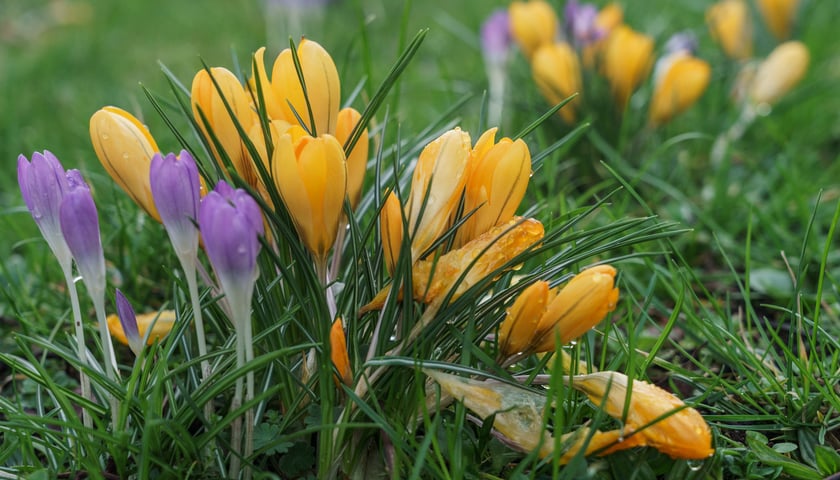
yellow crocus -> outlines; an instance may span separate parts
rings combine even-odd
[[[649,106],[649,123],[653,126],[664,124],[672,118],[692,106],[705,91],[709,83],[711,75],[711,68],[708,62],[694,57],[683,52],[676,52],[660,60],[656,70],[653,95]]]
[[[346,153],[347,161],[347,191],[351,208],[355,209],[360,200],[367,164],[369,149],[369,140],[368,131],[366,127],[351,151]],[[361,119],[361,114],[350,106],[339,111],[335,136],[344,147],[353,130]]]
[[[147,338],[147,345],[151,345],[156,341],[162,341],[174,327],[176,319],[176,314],[174,310],[161,310],[163,311],[143,314],[137,314],[136,320],[140,338],[144,338],[151,325],[152,329]],[[111,314],[106,319],[109,331],[112,337],[124,345],[128,346],[129,342],[124,332],[118,316],[115,314]]]
[[[271,83],[267,75],[264,58],[265,47],[261,47],[253,55],[252,73],[249,85],[255,100],[259,101],[259,95],[257,90],[256,79],[259,79],[260,88],[264,102],[264,109],[270,119],[275,120],[284,120],[288,122],[296,122],[295,118],[286,118],[285,114],[282,108],[282,103]]]
[[[683,459],[706,459],[714,453],[711,443],[711,433],[708,425],[699,412],[692,408],[688,408],[682,401],[669,392],[641,380],[633,380],[632,387],[627,376],[618,372],[598,372],[573,377],[571,383],[574,388],[586,394],[592,402],[614,418],[624,420],[625,426],[623,433],[629,443],[621,442],[609,449],[608,453],[630,447],[644,445],[652,447],[674,458]],[[625,405],[629,394],[630,400],[625,417]]]
[[[555,105],[575,93],[580,93],[582,89],[582,80],[580,63],[577,54],[570,44],[563,42],[558,42],[541,46],[533,56],[531,65],[532,75],[539,90],[543,96],[550,104]],[[574,122],[576,105],[580,102],[579,96],[557,112],[568,123]]]
[[[752,26],[749,14],[749,8],[745,0],[722,0],[709,7],[706,12],[706,19],[712,37],[720,44],[726,55],[733,59],[742,60],[750,58],[753,52],[752,33]]]
[[[749,91],[749,99],[756,105],[764,104],[771,105],[776,102],[796,85],[805,75],[809,62],[809,51],[803,43],[798,41],[788,41],[776,47],[759,66],[753,78]]]
[[[292,51],[287,48],[280,53],[273,66],[271,83],[286,120],[290,122],[296,121],[296,113],[310,132],[319,136],[323,134],[335,135],[336,131],[340,104],[340,84],[337,69],[329,53],[318,43],[304,38],[297,46],[297,55],[299,59],[307,94],[305,95],[294,62]],[[311,123],[306,100],[308,96],[314,122],[314,133]]]
[[[530,59],[540,46],[553,43],[557,32],[558,20],[555,11],[545,0],[532,0],[530,1],[513,1],[509,7],[510,29],[512,36],[519,46],[526,58]]]
[[[250,167],[253,171],[256,177],[256,184],[254,186],[263,198],[268,201],[269,197],[259,169],[257,166],[258,161],[270,176],[271,175],[269,157],[266,142],[266,136],[261,123],[257,122],[251,128],[248,132],[248,136],[258,154],[258,158],[252,158],[246,149],[245,153],[250,161]],[[276,145],[281,135],[289,132],[291,125],[284,120],[271,120],[268,124],[268,134],[272,145]]]
[[[420,154],[412,179],[410,195],[406,205],[409,233],[411,240],[412,261],[416,261],[423,252],[428,249],[443,232],[447,226],[452,213],[457,206],[466,181],[466,169],[472,150],[469,134],[458,127],[445,133],[427,145]]]
[[[161,151],[147,128],[136,118],[125,110],[110,105],[99,110],[92,115],[89,126],[91,140],[96,154],[104,168],[116,183],[142,208],[152,217],[159,222],[161,221],[152,197],[149,179],[149,173],[152,156]]]
[[[527,351],[530,347],[540,319],[544,313],[549,293],[549,283],[544,281],[537,281],[522,291],[506,314],[505,318],[499,327],[498,340],[500,358],[506,358]]]
[[[607,39],[613,30],[623,23],[623,9],[618,3],[610,3],[598,11],[595,21],[596,28],[605,36],[592,44],[584,46],[581,55],[583,65],[589,69],[595,68],[596,59],[600,54]]]
[[[527,145],[521,138],[515,141],[505,137],[495,143],[495,134],[498,129],[492,128],[481,136],[472,152],[467,170],[468,174],[465,185],[464,214],[471,214],[460,227],[456,235],[454,244],[456,248],[470,241],[494,226],[509,221],[517,210],[524,196],[531,173],[531,156]]]
[[[758,8],[770,32],[779,40],[786,40],[790,35],[791,27],[799,2],[798,0],[757,0]]]
[[[385,264],[389,274],[393,274],[401,249],[403,234],[403,218],[402,207],[396,194],[393,190],[388,196],[380,213],[380,233],[384,256]]]
[[[336,318],[331,328],[330,335],[330,349],[331,359],[337,370],[339,375],[336,379],[336,384],[339,380],[348,386],[352,384],[352,374],[344,331],[341,318]]]
[[[603,55],[603,68],[604,74],[610,84],[614,99],[619,109],[624,111],[632,93],[645,78],[651,66],[654,42],[652,38],[644,34],[637,32],[625,25],[619,25],[610,35],[605,44]]]
[[[222,157],[209,132],[215,136],[237,173],[250,185],[256,187],[257,183],[257,176],[243,147],[240,134],[236,127],[236,120],[246,134],[257,121],[257,116],[252,106],[250,96],[233,73],[222,67],[213,67],[209,72],[205,69],[199,71],[194,77],[191,89],[191,104],[196,121],[206,138],[216,159],[222,164]],[[232,118],[224,102],[231,108]]]
[[[584,270],[556,293],[550,292],[545,311],[541,317],[535,333],[533,352],[547,352],[555,349],[555,331],[559,336],[559,343],[563,345],[577,338],[602,321],[616,306],[620,290],[614,286],[615,268],[609,265],[599,265]]]
[[[306,135],[300,138],[294,144],[291,135],[285,134],[280,136],[275,146],[272,161],[272,176],[277,188],[303,242],[316,259],[316,263],[323,264],[326,260],[328,252],[335,240],[346,194],[347,174],[344,151],[336,138],[327,134],[314,137]]]

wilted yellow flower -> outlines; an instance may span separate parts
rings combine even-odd
[[[706,12],[706,19],[712,36],[721,46],[725,54],[731,58],[739,60],[747,59],[752,56],[753,49],[752,36],[752,26],[749,14],[749,8],[745,0],[721,0],[708,8]]]
[[[304,38],[297,46],[297,53],[307,92],[306,97],[294,64],[291,49],[286,49],[280,53],[273,66],[271,82],[286,121],[296,122],[295,111],[311,133],[335,135],[340,104],[340,84],[337,69],[329,53],[318,43]],[[315,132],[312,131],[306,100],[307,96],[312,110]]]
[[[215,157],[221,163],[223,158],[211,137],[215,136],[237,173],[250,185],[256,187],[257,183],[257,175],[243,147],[240,134],[233,119],[225,106],[226,101],[236,120],[246,134],[257,121],[256,114],[251,105],[251,98],[233,73],[222,67],[213,67],[209,72],[205,69],[199,71],[194,77],[191,90],[191,104],[196,121],[207,139]],[[218,87],[213,83],[214,79]]]
[[[161,310],[163,311],[143,314],[137,314],[136,319],[140,338],[144,338],[150,326],[152,326],[152,330],[147,339],[147,345],[151,345],[156,341],[162,341],[174,327],[176,319],[176,314],[174,310]],[[111,314],[106,319],[109,331],[112,337],[128,347],[129,343],[117,314]]]
[[[496,128],[492,128],[480,137],[473,150],[467,168],[468,173],[465,188],[463,214],[472,213],[460,227],[456,235],[454,246],[459,247],[498,224],[505,223],[511,219],[519,206],[527,188],[531,172],[531,157],[527,144],[521,139],[514,141],[506,137],[495,143]]]
[[[790,90],[804,77],[809,61],[809,51],[803,43],[798,41],[790,41],[777,46],[759,66],[752,81],[749,91],[749,99],[756,104],[765,104],[772,105]]]
[[[105,169],[112,178],[135,202],[157,221],[161,221],[152,197],[149,179],[149,173],[152,156],[160,150],[148,129],[129,113],[117,107],[107,106],[94,113],[90,120],[90,137],[97,156]]]
[[[711,68],[708,62],[694,57],[683,52],[675,52],[660,60],[656,68],[653,94],[649,109],[649,121],[651,125],[656,126],[667,122],[672,118],[692,106],[704,92],[708,85],[711,75]]]
[[[556,37],[558,22],[555,10],[544,0],[532,0],[530,1],[515,1],[510,4],[509,9],[510,26],[511,34],[524,54],[529,60],[540,46],[552,43]]]
[[[339,374],[341,382],[348,386],[352,384],[352,376],[344,331],[341,318],[336,318],[332,326],[330,334],[330,347],[331,359]],[[336,377],[336,381],[340,380]]]
[[[625,109],[632,93],[645,78],[651,66],[654,42],[652,38],[640,33],[625,25],[619,25],[610,35],[605,44],[602,61],[604,74],[608,80],[616,103],[621,110]]]
[[[627,445],[617,445],[609,450],[615,451],[632,446],[647,445],[655,448],[673,458],[686,459],[704,459],[715,453],[711,445],[711,431],[703,418],[694,408],[688,408],[680,399],[660,388],[640,380],[634,380],[631,389],[629,380],[626,375],[616,372],[599,372],[573,377],[572,386],[586,394],[592,402],[602,408],[611,416],[625,421],[624,436],[632,434],[628,439],[640,436]],[[627,395],[631,396],[626,418],[624,416]]]
[[[549,283],[544,281],[537,281],[522,291],[508,311],[504,320],[499,327],[498,340],[500,358],[506,358],[528,350],[531,346],[541,317],[545,311],[549,294]]]
[[[541,93],[551,104],[556,105],[566,98],[575,93],[580,93],[582,89],[582,80],[580,62],[572,46],[565,42],[559,42],[544,45],[537,50],[532,59],[532,74],[536,84]],[[558,112],[567,123],[572,123],[575,119],[575,109],[580,100],[579,96],[562,108]]]
[[[346,152],[347,162],[347,192],[351,207],[355,210],[361,197],[362,188],[366,170],[369,150],[369,142],[368,129],[365,128],[350,153]],[[343,147],[355,127],[361,119],[361,114],[350,106],[340,111],[337,118],[337,124],[335,136]]]
[[[620,291],[614,286],[615,268],[609,265],[599,265],[584,270],[576,276],[557,293],[550,292],[545,311],[540,320],[535,332],[533,352],[547,352],[555,349],[555,330],[559,336],[560,343],[565,344],[577,338],[603,320],[607,314],[615,309]]]
[[[456,208],[466,181],[466,168],[472,151],[469,134],[458,127],[445,133],[427,145],[419,156],[412,179],[410,195],[406,205],[408,222],[408,231],[411,238],[412,261],[416,261],[423,252],[430,247],[439,236],[444,232],[453,211]]]
[[[403,234],[403,226],[402,207],[395,192],[393,190],[387,198],[380,214],[380,233],[385,262],[389,274],[393,274],[401,249]]]
[[[344,151],[335,137],[325,134],[315,137],[306,135],[300,138],[293,144],[292,136],[288,133],[280,136],[275,146],[272,162],[272,176],[277,188],[303,242],[319,263],[326,261],[327,254],[335,240],[346,194],[347,175]]]
[[[790,32],[796,10],[800,0],[757,0],[758,8],[764,20],[772,34],[779,40],[785,40],[790,36]]]

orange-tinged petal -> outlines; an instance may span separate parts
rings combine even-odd
[[[312,111],[317,135],[328,134],[335,135],[340,104],[340,84],[337,70],[329,53],[318,43],[304,38],[297,46],[297,52],[307,92],[305,97],[295,66],[291,50],[287,48],[278,56],[274,64],[271,81],[285,118],[292,123],[296,118],[294,111],[312,132],[306,100],[307,95]]]
[[[510,27],[511,35],[519,46],[526,58],[530,59],[536,50],[543,45],[553,42],[557,32],[558,22],[557,16],[551,5],[542,0],[532,0],[527,2],[523,1],[514,1],[509,5]]]
[[[380,233],[386,268],[390,274],[393,274],[401,249],[403,234],[403,222],[402,207],[395,192],[392,191],[387,198],[380,214]]]
[[[369,147],[369,142],[368,129],[365,128],[352,150],[347,156],[348,185],[347,190],[351,208],[355,209],[361,197],[363,183],[367,166]],[[338,115],[336,132],[335,136],[343,147],[356,125],[361,120],[361,114],[353,108],[348,107],[341,110]]]
[[[797,0],[758,0],[757,3],[759,11],[772,34],[779,40],[786,40],[790,35],[790,31],[799,1]]]
[[[572,46],[565,42],[558,42],[545,45],[539,48],[534,55],[531,63],[532,75],[538,88],[543,96],[550,104],[555,105],[575,93],[580,93],[582,89],[582,80],[580,62]],[[580,96],[557,112],[568,123],[572,123],[575,119],[575,106],[580,103]]]
[[[162,311],[136,315],[136,319],[140,338],[145,336],[151,325],[152,329],[147,340],[147,345],[151,345],[156,341],[162,341],[173,328],[176,320],[176,314],[174,310],[162,310]],[[128,340],[122,328],[119,318],[116,314],[108,315],[106,320],[112,337],[121,343],[127,346],[129,345]]]
[[[752,29],[748,4],[743,0],[722,0],[709,7],[706,12],[706,20],[712,37],[720,44],[726,55],[733,59],[742,60],[750,58],[753,52]]]
[[[705,61],[679,52],[662,59],[657,66],[655,85],[649,112],[649,122],[654,126],[665,123],[675,116],[691,107],[705,91],[709,83],[711,75],[711,66]]]
[[[546,307],[549,290],[549,282],[537,281],[522,291],[508,311],[505,318],[499,328],[498,341],[500,357],[505,358],[526,351],[533,342],[537,327]]]
[[[146,127],[130,113],[116,107],[107,106],[94,113],[90,120],[90,136],[97,156],[105,169],[114,180],[137,204],[160,223],[160,218],[153,200],[149,179],[149,173],[152,156],[160,150]]]
[[[615,268],[608,265],[600,265],[584,270],[563,287],[555,297],[550,300],[537,328],[537,343],[534,349],[535,353],[555,350],[555,329],[562,345],[579,337],[605,318],[607,314],[615,309],[619,293],[618,287],[614,287]]]
[[[287,119],[284,115],[283,109],[281,107],[281,103],[266,73],[264,57],[266,47],[260,47],[253,55],[251,86],[253,95],[255,99],[259,100],[259,94],[254,79],[259,78],[260,87],[266,111],[269,117],[274,120],[278,120],[295,121],[295,118]]]
[[[631,389],[628,377],[620,372],[598,372],[573,377],[572,386],[586,394],[592,402],[605,410],[607,414],[617,419],[624,419],[626,423],[625,434],[633,433],[644,437],[644,444],[655,448],[673,458],[688,459],[704,459],[715,453],[711,445],[711,433],[708,425],[700,414],[694,408],[689,408],[679,399],[669,392],[641,380],[634,380]],[[630,402],[626,418],[624,416],[626,398],[630,394]]]
[[[603,65],[604,73],[610,84],[612,93],[619,109],[623,110],[626,106],[632,93],[646,77],[652,63],[654,42],[652,38],[636,31],[625,25],[620,25],[610,35],[604,48]]]
[[[771,105],[775,103],[796,85],[805,75],[809,62],[809,51],[803,43],[798,41],[790,41],[777,46],[760,65],[755,73],[749,93],[750,100],[756,104],[766,104]]]
[[[339,374],[341,382],[348,386],[352,384],[352,374],[344,331],[341,318],[336,318],[332,326],[330,334],[330,347],[331,359]]]
[[[610,3],[599,10],[599,11],[596,17],[595,23],[597,27],[608,33],[623,23],[623,8],[617,3]]]

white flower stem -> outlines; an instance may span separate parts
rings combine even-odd
[[[116,383],[119,375],[113,346],[108,328],[105,312],[104,296],[104,292],[91,292],[91,297],[95,307],[103,351],[106,375],[108,379]],[[116,428],[118,421],[118,399],[106,391],[105,394],[109,401],[111,407],[112,427]]]
[[[79,372],[82,397],[88,401],[92,401],[90,379],[83,369],[88,365],[87,352],[85,344],[85,336],[80,309],[78,294],[72,273],[72,263],[68,261],[67,265],[62,265],[62,269],[65,277],[71,302],[78,354],[82,367]],[[88,429],[92,429],[92,419],[87,408],[83,408],[82,412],[84,428]]]
[[[230,441],[232,450],[229,468],[229,478],[239,478],[241,459],[240,461],[242,429],[242,417],[237,415],[232,424]],[[242,406],[243,386],[244,382],[241,376],[236,378],[234,394],[231,404],[231,411],[237,410]],[[237,332],[236,347],[236,366],[237,370],[244,366],[244,359],[245,355],[241,332]]]
[[[202,312],[198,290],[194,254],[191,258],[183,258],[179,256],[183,270],[185,274],[192,306],[196,332],[199,355],[203,358],[201,362],[201,383],[205,384],[209,378],[212,372],[210,362],[205,358],[207,354],[207,346]],[[204,407],[204,416],[208,422],[212,422],[214,414],[214,406],[211,399]]]

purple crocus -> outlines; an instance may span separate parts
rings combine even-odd
[[[596,25],[596,20],[598,13],[597,7],[593,4],[587,3],[583,4],[579,4],[577,0],[569,0],[564,10],[565,24],[566,31],[571,38],[572,43],[579,48],[587,46],[602,38],[606,33]]]
[[[510,23],[508,11],[505,7],[493,11],[484,22],[481,27],[481,47],[486,60],[495,63],[505,63],[513,40],[510,31]]]
[[[136,318],[135,311],[123,293],[117,288],[115,298],[117,314],[125,336],[128,342],[129,347],[136,356],[140,356],[143,346],[143,339],[140,334]]]
[[[78,170],[69,170],[66,174],[68,189],[60,205],[59,216],[61,231],[74,258],[78,269],[85,282],[90,296],[96,302],[98,298],[104,296],[106,282],[104,257],[100,235],[97,210],[90,191]]]
[[[193,258],[196,254],[198,243],[198,230],[195,224],[197,219],[200,196],[200,186],[198,170],[194,159],[186,150],[182,150],[178,159],[173,152],[164,156],[158,153],[153,156],[150,167],[150,184],[153,200],[175,250],[182,263],[187,260],[186,256]]]
[[[53,253],[58,259],[63,269],[70,268],[72,261],[71,253],[61,231],[59,216],[59,211],[62,200],[68,189],[68,183],[64,169],[55,155],[45,150],[43,154],[37,152],[33,153],[31,164],[23,154],[18,157],[18,181],[22,196],[32,216]]]
[[[681,52],[691,55],[695,53],[698,47],[698,41],[695,35],[690,31],[682,31],[674,34],[667,40],[664,49],[665,54]]]

